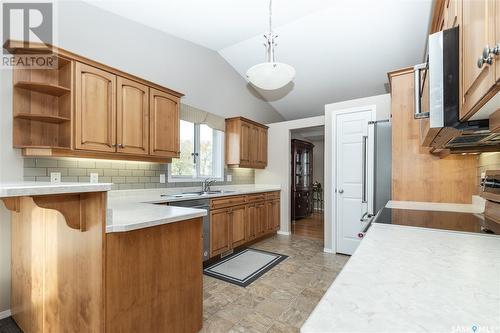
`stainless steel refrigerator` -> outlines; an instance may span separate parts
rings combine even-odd
[[[365,211],[361,217],[361,221],[368,224],[371,220],[387,203],[391,198],[392,166],[392,129],[390,120],[369,121],[368,136],[366,142],[368,146],[365,145],[364,173],[363,199]]]

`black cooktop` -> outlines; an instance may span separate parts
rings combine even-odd
[[[403,225],[427,228],[478,233],[500,234],[500,224],[485,220],[481,214],[441,211],[413,210],[404,209],[384,208],[377,216],[373,222],[376,223]]]

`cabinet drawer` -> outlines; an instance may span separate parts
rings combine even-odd
[[[246,202],[249,203],[263,201],[266,199],[266,194],[264,193],[260,193],[258,194],[247,195],[246,198]]]
[[[266,193],[266,200],[280,199],[280,192],[278,191],[274,191],[276,192],[270,192]]]
[[[245,203],[245,197],[243,196],[232,196],[228,197],[225,197],[211,200],[211,209],[215,209],[233,206],[243,204]]]

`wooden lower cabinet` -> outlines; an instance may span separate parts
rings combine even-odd
[[[265,234],[266,232],[267,219],[266,204],[265,202],[261,202],[256,204],[256,220],[252,222],[256,223],[256,237],[259,237]]]
[[[214,256],[224,252],[230,249],[231,244],[230,235],[230,216],[228,209],[218,209],[210,212],[210,257]]]
[[[277,200],[273,200],[269,201],[266,202],[266,212],[267,216],[266,221],[266,232],[273,232],[278,230],[280,225],[280,201],[278,198]]]
[[[220,254],[264,236],[275,232],[279,229],[280,221],[280,192],[270,192],[243,196],[234,196],[215,199],[211,200],[211,208],[224,206],[210,211],[211,218],[210,225],[210,258]]]
[[[246,226],[247,234],[247,240],[249,241],[254,240],[257,236],[257,224],[256,222],[258,217],[257,216],[256,204],[252,203],[247,205],[247,222],[246,220],[247,228]]]
[[[106,245],[106,332],[198,332],[202,327],[202,220],[198,218],[129,232],[107,234]]]
[[[246,210],[246,205],[242,205],[231,208],[230,217],[230,224],[232,237],[231,242],[233,248],[243,244],[246,242],[246,221],[247,217]]]
[[[197,332],[202,328],[202,219],[198,218],[126,232],[105,233],[106,221],[106,192],[96,192],[54,196],[8,198],[6,205],[12,212],[12,269],[11,306],[12,316],[24,333],[53,332]]]

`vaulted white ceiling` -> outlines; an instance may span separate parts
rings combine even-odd
[[[268,101],[287,120],[324,114],[324,104],[384,93],[388,71],[422,62],[424,55],[431,11],[432,0],[273,0],[273,18],[276,31],[279,35],[276,53],[278,61],[287,63],[295,67],[297,75],[293,83],[276,92],[256,91],[249,86],[249,92]],[[136,1],[86,0],[91,4],[138,22],[217,51],[232,66],[244,77],[247,69],[253,65],[264,61],[263,33],[267,31],[268,0],[146,0]]]

